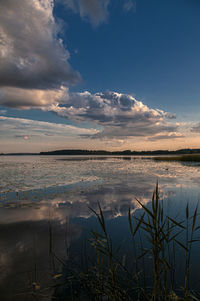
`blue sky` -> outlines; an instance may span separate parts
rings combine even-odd
[[[28,2],[24,0],[3,0],[0,4],[0,137],[0,152],[27,151],[40,151],[69,148],[106,149],[130,149],[134,150],[191,148],[200,147],[199,99],[200,95],[200,41],[199,37],[200,27],[200,4],[198,0],[169,0],[165,1],[151,0],[32,0]]]

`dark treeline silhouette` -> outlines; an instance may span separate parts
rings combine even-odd
[[[130,155],[162,155],[181,154],[191,154],[200,153],[200,149],[182,149],[174,151],[163,150],[147,151],[133,151],[129,150],[119,151],[115,151],[95,150],[88,150],[74,149],[70,149],[66,150],[58,150],[46,152],[40,152],[40,155]]]
[[[67,149],[65,150],[59,150],[51,151],[36,153],[0,153],[0,155],[130,155],[174,155],[181,154],[179,155],[186,154],[200,154],[200,149],[181,149],[173,151],[165,150],[144,151],[130,151],[132,150],[116,151],[97,150],[93,150],[73,149]]]

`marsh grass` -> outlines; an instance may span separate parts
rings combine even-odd
[[[190,216],[189,204],[186,205],[184,219],[180,221],[167,215],[164,209],[163,201],[159,199],[158,183],[151,199],[150,205],[143,205],[141,201],[135,199],[142,208],[140,216],[128,212],[128,222],[133,249],[131,253],[131,257],[126,258],[124,251],[120,251],[123,244],[116,247],[109,233],[101,206],[98,203],[98,211],[91,209],[98,221],[100,227],[100,231],[91,230],[90,244],[95,252],[95,262],[90,264],[87,271],[76,274],[76,281],[79,281],[79,292],[71,300],[139,300],[198,300],[199,292],[195,292],[190,289],[190,273],[192,269],[191,263],[192,253],[192,245],[200,240],[197,236],[200,228],[197,224],[198,210],[198,204]],[[182,265],[184,265],[184,276],[181,277],[182,283],[176,279],[176,263],[177,253],[179,257],[182,255]],[[86,292],[83,298],[83,289]]]
[[[87,245],[82,251],[85,263],[85,269],[82,264],[77,264],[69,250],[69,260],[66,262],[61,261],[55,254],[53,244],[53,233],[51,223],[49,223],[49,254],[51,257],[53,268],[55,265],[55,261],[59,261],[63,267],[61,274],[57,274],[54,267],[54,283],[51,287],[55,291],[51,300],[92,300],[96,301],[105,300],[111,301],[136,300],[140,301],[189,300],[200,300],[200,288],[197,292],[190,287],[192,267],[191,263],[192,255],[192,245],[199,242],[198,233],[200,229],[198,221],[198,204],[192,212],[188,203],[186,205],[184,215],[181,219],[167,215],[165,208],[164,201],[159,198],[158,182],[150,202],[146,206],[138,199],[135,200],[142,209],[132,214],[130,208],[127,214],[127,218],[129,234],[125,234],[127,239],[131,239],[132,250],[125,250],[123,241],[117,245],[110,234],[110,230],[108,226],[102,209],[100,203],[98,203],[98,210],[91,209],[97,219],[99,227],[98,230],[91,230],[89,237],[89,245],[93,252],[93,256],[87,254]],[[181,256],[182,275],[177,273],[178,260]],[[34,296],[38,295],[40,291],[39,286],[33,288]]]
[[[153,157],[154,160],[159,161],[177,161],[194,162],[200,162],[200,154],[188,154],[186,155],[180,155],[174,156],[176,155],[166,156],[159,156]]]

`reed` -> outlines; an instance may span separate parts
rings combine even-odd
[[[131,239],[132,243],[132,249],[129,258],[123,248],[123,242],[117,246],[111,236],[100,203],[98,203],[98,210],[91,209],[97,219],[99,227],[98,231],[93,229],[90,233],[89,242],[94,254],[94,260],[87,258],[86,249],[84,254],[87,265],[86,269],[76,263],[73,263],[73,254],[63,266],[61,283],[58,282],[54,287],[59,293],[61,284],[65,288],[59,296],[60,300],[78,300],[96,301],[104,300],[113,301],[134,300],[141,301],[192,300],[199,301],[200,290],[194,292],[190,286],[190,275],[192,271],[191,259],[192,257],[192,247],[194,243],[199,242],[198,233],[200,228],[198,220],[198,203],[191,215],[189,204],[186,205],[184,218],[180,220],[176,217],[169,216],[166,211],[164,201],[159,198],[159,188],[157,183],[150,202],[145,206],[140,200],[135,199],[142,209],[132,215],[130,208],[127,214],[129,234],[126,239]],[[183,275],[178,281],[176,272],[177,266],[177,258],[182,256]],[[52,228],[49,224],[49,247],[50,255],[56,259],[53,250]],[[58,296],[55,290],[54,299]]]
[[[125,254],[120,254],[114,249],[114,244],[107,228],[105,219],[100,204],[98,204],[98,212],[91,209],[97,218],[101,231],[97,232],[92,229],[90,243],[95,251],[96,260],[87,273],[81,276],[87,283],[87,288],[92,299],[90,300],[113,300],[117,301],[126,300],[150,300],[154,301],[169,300],[198,300],[198,292],[194,292],[190,290],[189,283],[191,268],[192,244],[198,241],[197,235],[200,227],[197,226],[198,208],[198,204],[192,215],[189,214],[189,203],[185,209],[185,219],[180,221],[167,215],[164,209],[163,202],[159,197],[159,189],[157,184],[149,206],[144,205],[137,198],[136,200],[143,210],[139,217],[129,210],[128,217],[129,227],[133,244],[132,262],[126,262],[126,258]],[[177,287],[175,279],[176,263],[176,254],[182,250],[185,274],[183,278],[183,282]],[[147,273],[153,276],[146,280],[146,272],[145,261],[151,258],[153,263],[148,266],[152,271]],[[131,272],[130,266],[134,267]]]
[[[153,157],[154,160],[159,161],[178,161],[195,162],[200,162],[200,154],[189,154],[187,155],[180,155],[174,156],[176,155],[166,156],[159,156]]]

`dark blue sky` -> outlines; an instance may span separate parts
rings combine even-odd
[[[159,107],[165,110],[175,111],[178,113],[191,111],[195,113],[199,103],[200,87],[199,83],[200,67],[200,19],[199,15],[200,9],[200,2],[196,0],[175,0],[159,1],[139,0],[136,5],[136,12],[126,12],[122,11],[121,1],[112,2],[109,7],[109,16],[107,22],[95,27],[71,12],[58,8],[54,12],[56,16],[66,21],[68,27],[64,35],[67,46],[71,54],[70,64],[81,73],[83,79],[82,83],[74,88],[74,90],[88,90],[94,93],[99,91],[110,90],[126,93],[132,93],[149,105]]]

